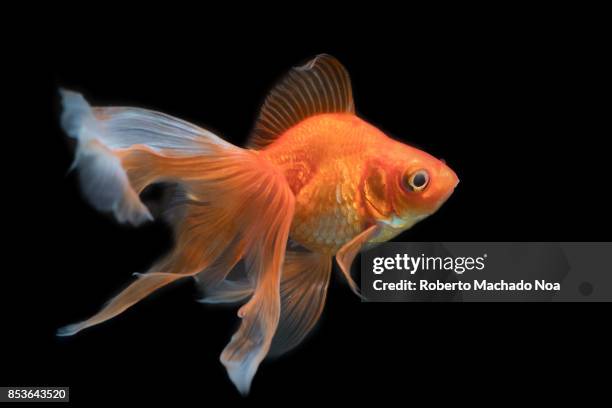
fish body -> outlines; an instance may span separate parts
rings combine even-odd
[[[268,355],[280,355],[298,345],[317,323],[325,302],[333,258],[354,292],[360,294],[349,270],[359,250],[390,239],[434,212],[446,201],[459,181],[455,174],[442,160],[393,139],[355,114],[349,75],[343,66],[332,56],[320,55],[303,66],[294,68],[267,96],[246,147],[236,147],[211,132],[163,113],[131,107],[91,107],[79,93],[62,91],[63,104],[62,125],[69,136],[77,140],[75,163],[84,197],[98,210],[112,213],[119,222],[138,225],[154,218],[139,195],[150,184],[166,182],[177,186],[163,216],[174,227],[174,249],[141,274],[91,318],[59,329],[57,335],[68,336],[115,317],[154,291],[178,279],[192,276],[203,291],[202,303],[238,303],[241,325],[219,357],[233,383],[242,394],[247,394],[260,362]]]
[[[444,202],[458,181],[453,171],[440,161],[423,152],[391,139],[380,130],[351,113],[332,113],[313,116],[300,122],[281,135],[278,140],[262,151],[263,155],[281,170],[296,198],[296,206],[290,236],[294,241],[311,250],[332,255],[369,225],[378,224],[382,225],[381,231],[367,242],[383,242],[393,237],[423,218]],[[406,172],[415,171],[421,168],[428,168],[433,177],[439,178],[426,196],[415,194],[407,204],[396,199],[399,194],[410,195],[408,191],[401,192],[401,178]]]

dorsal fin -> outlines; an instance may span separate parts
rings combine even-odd
[[[341,112],[354,113],[354,107],[351,84],[348,72],[336,58],[326,54],[320,54],[302,66],[293,68],[284,79],[275,86],[265,100],[246,147],[260,149],[271,143],[285,131],[308,117],[323,113],[330,113]]]

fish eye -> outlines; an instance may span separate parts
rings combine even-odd
[[[419,192],[424,190],[427,186],[429,182],[429,175],[427,171],[423,169],[410,173],[406,173],[403,178],[403,182],[404,186],[407,190],[412,191]]]

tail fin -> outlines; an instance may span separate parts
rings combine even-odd
[[[182,192],[170,212],[175,232],[175,249],[109,302],[99,313],[84,321],[59,330],[57,335],[72,335],[85,328],[112,318],[157,289],[181,277],[199,275],[200,281],[212,287],[222,282],[237,262],[244,258],[248,277],[254,289],[249,301],[238,311],[243,323],[220,357],[230,377],[240,391],[246,393],[257,367],[268,351],[279,321],[281,303],[279,289],[281,272],[289,230],[294,210],[294,197],[282,174],[257,152],[236,147],[202,129],[166,115],[137,108],[91,108],[79,93],[62,91],[65,111],[61,120],[67,133],[78,141],[75,165],[79,171],[81,184],[87,198],[97,209],[113,212],[119,221],[137,224],[149,218],[150,214],[137,195],[150,183],[165,181],[180,183]]]
[[[79,93],[65,90],[60,90],[64,110],[61,119],[62,126],[69,136],[78,141],[76,155],[72,168],[78,168],[81,187],[86,198],[96,209],[106,212],[112,212],[119,222],[137,225],[152,218],[150,213],[140,200],[138,194],[156,177],[163,177],[163,174],[155,174],[151,172],[152,168],[134,170],[146,173],[145,179],[138,179],[136,185],[128,180],[125,163],[121,161],[133,151],[147,149],[162,156],[181,157],[216,154],[220,152],[239,149],[210,132],[176,118],[160,113],[144,109],[115,107],[107,108],[92,108]]]

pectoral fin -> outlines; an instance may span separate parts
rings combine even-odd
[[[352,291],[356,294],[361,297],[359,288],[352,278],[350,272],[353,261],[357,254],[366,243],[377,235],[380,229],[376,224],[366,229],[343,246],[336,254],[336,260]]]

